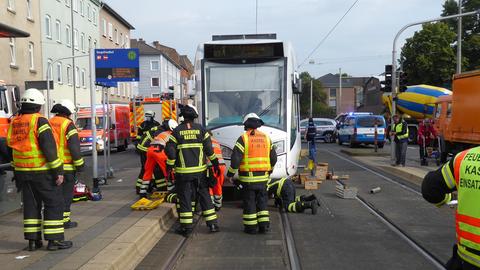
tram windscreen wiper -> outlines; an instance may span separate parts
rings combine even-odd
[[[262,116],[269,112],[277,103],[281,101],[281,97],[279,97],[275,100],[268,106],[260,112],[259,112],[258,116]]]

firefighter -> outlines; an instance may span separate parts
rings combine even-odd
[[[214,138],[212,132],[208,131],[211,137],[212,145],[215,154],[217,158],[219,163],[220,173],[216,174],[212,172],[212,177],[214,177],[216,181],[213,181],[213,187],[210,188],[210,194],[214,206],[216,211],[218,211],[221,209],[222,205],[223,194],[222,189],[224,181],[226,169],[225,160],[223,159],[222,152],[219,142]],[[208,161],[209,165],[212,164]]]
[[[72,202],[75,182],[75,173],[83,167],[84,161],[80,152],[80,143],[77,129],[74,123],[70,117],[76,111],[76,107],[70,100],[64,99],[53,106],[51,113],[57,114],[49,120],[51,126],[58,143],[58,157],[63,161],[64,178],[64,182],[62,186],[64,201],[64,205],[63,220],[65,229],[77,227],[78,223],[71,221],[70,217],[71,215],[70,207]]]
[[[297,213],[303,213],[307,209],[311,209],[312,214],[315,215],[317,212],[317,207],[320,205],[315,195],[313,194],[306,196],[307,195],[296,196],[296,191],[294,183],[288,178],[275,179],[277,180],[270,179],[267,184],[267,188],[269,196],[274,197],[276,206],[283,208],[288,212]]]
[[[232,178],[238,170],[239,182],[234,183],[242,189],[243,205],[243,216],[244,232],[251,234],[257,234],[257,226],[259,233],[266,233],[269,229],[269,214],[267,210],[266,211],[268,198],[266,185],[270,177],[271,172],[277,160],[277,155],[269,137],[265,134],[257,129],[265,123],[254,113],[248,113],[243,120],[244,128],[246,132],[237,139],[231,158],[231,165],[226,176],[233,184]]]
[[[144,120],[138,128],[136,137],[137,141],[141,140],[141,139],[145,132],[150,130],[151,129],[156,126],[160,126],[160,123],[155,120],[155,112],[149,110],[145,112],[144,116],[145,116]]]
[[[150,129],[149,130],[144,132],[140,140],[136,146],[137,153],[140,155],[140,163],[141,161],[140,171],[137,179],[136,186],[136,190],[137,194],[139,194],[142,184],[143,180],[143,176],[145,172],[145,166],[147,155],[148,148],[155,137],[159,134],[164,131],[162,127],[160,126],[155,126]],[[158,171],[157,174],[158,176]]]
[[[145,166],[145,172],[143,176],[143,180],[140,192],[140,197],[146,197],[147,193],[147,189],[153,176],[155,167],[158,166],[160,169],[160,174],[159,179],[157,179],[155,183],[157,190],[167,187],[167,184],[165,178],[167,174],[166,171],[166,165],[167,157],[164,150],[167,141],[172,132],[178,125],[176,121],[172,119],[169,119],[167,125],[167,130],[161,133],[155,137],[153,142],[151,142],[151,146],[148,148],[146,161]]]
[[[424,178],[422,185],[422,196],[429,202],[439,207],[452,201],[452,192],[458,191],[458,202],[456,214],[456,227],[457,243],[454,245],[452,258],[447,263],[447,269],[454,270],[480,269],[480,248],[478,244],[479,240],[478,231],[480,231],[480,213],[478,205],[480,204],[480,191],[478,183],[480,180],[479,170],[480,154],[480,147],[474,147],[458,154],[447,163],[437,170],[428,173]]]
[[[24,218],[24,238],[29,241],[28,250],[33,251],[42,247],[42,227],[44,239],[48,241],[47,250],[67,249],[73,246],[71,241],[64,241],[64,227],[63,218],[64,204],[61,185],[63,181],[62,161],[58,158],[56,142],[48,120],[39,114],[41,106],[45,104],[45,99],[42,93],[35,88],[26,90],[20,101],[22,106],[17,115],[12,118],[7,135],[7,145],[12,150],[14,177],[18,188],[22,190],[22,195]],[[42,207],[43,209],[43,221],[42,218]]]
[[[400,166],[405,167],[407,149],[408,145],[409,132],[407,123],[397,114],[393,116],[394,123],[392,131],[391,130],[390,135],[394,137],[395,144],[395,148],[396,162],[391,166]]]
[[[217,216],[208,191],[208,185],[206,179],[206,172],[207,168],[204,157],[207,157],[212,162],[215,173],[219,173],[220,170],[217,157],[213,151],[210,136],[202,126],[193,122],[198,116],[198,110],[192,105],[186,105],[181,108],[181,114],[184,118],[184,122],[175,129],[170,137],[166,147],[166,153],[168,157],[167,164],[167,175],[170,181],[174,169],[175,175],[175,185],[180,206],[179,211],[179,216],[180,226],[177,230],[177,233],[187,236],[191,235],[193,222],[193,214],[191,202],[196,197],[203,211],[203,216],[211,233],[219,231],[217,222]]]

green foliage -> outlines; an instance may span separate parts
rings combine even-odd
[[[403,70],[407,75],[407,85],[422,84],[429,84],[439,86],[448,86],[455,71],[456,56],[454,48],[451,45],[455,42],[456,34],[444,23],[423,24],[423,29],[415,33],[413,37],[408,39],[402,49],[401,59]]]
[[[327,100],[327,96],[320,81],[311,77],[311,75],[307,72],[303,72],[299,75],[302,80],[302,87],[303,91],[300,97],[300,108],[301,118],[306,118],[310,116],[310,96],[311,82],[313,78],[313,105],[313,117],[330,117],[335,116],[335,111],[328,107]]]

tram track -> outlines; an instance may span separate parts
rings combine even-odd
[[[295,240],[293,234],[288,214],[284,211],[280,211],[281,220],[282,226],[281,225],[284,241],[285,241],[288,260],[289,262],[289,266],[291,270],[301,270],[302,268],[300,258],[295,244]]]

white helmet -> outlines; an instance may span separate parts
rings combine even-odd
[[[198,111],[196,107],[194,105],[188,104],[187,106],[193,109],[198,116]]]
[[[70,113],[71,114],[75,113],[77,108],[76,107],[72,101],[68,99],[62,99],[56,104],[59,104],[64,107],[68,109]]]
[[[31,89],[27,89],[24,94],[21,98],[21,103],[28,103],[40,105],[44,105],[45,104],[45,100],[44,96],[38,89],[34,88],[29,88]]]
[[[176,121],[172,119],[171,119],[169,120],[168,121],[168,126],[171,131],[173,131],[178,125],[177,121]]]
[[[145,117],[155,117],[155,112],[151,111],[153,110],[149,110],[145,112]]]
[[[243,124],[245,124],[245,122],[249,119],[257,119],[261,121],[261,118],[255,113],[250,113],[246,115],[245,116],[243,120]]]
[[[178,119],[178,123],[180,123],[184,122],[184,117],[183,116],[179,116]]]

